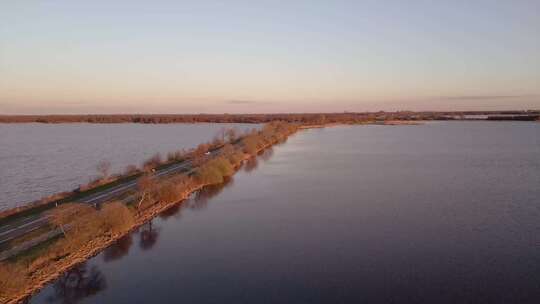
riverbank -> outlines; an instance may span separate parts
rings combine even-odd
[[[183,193],[181,198],[177,202],[158,204],[145,211],[130,228],[118,233],[97,238],[92,240],[75,252],[67,257],[60,260],[49,265],[45,265],[37,270],[33,271],[30,283],[21,290],[14,294],[11,294],[4,298],[2,294],[0,298],[1,303],[19,303],[36,293],[49,283],[53,281],[69,270],[85,262],[116,242],[121,238],[137,229],[164,211],[176,204],[182,203],[182,201],[186,199],[194,192],[199,190],[208,185],[201,185]]]
[[[185,175],[177,175],[158,181],[148,179],[146,185],[140,181],[138,199],[128,206],[118,203],[106,203],[102,210],[96,211],[80,204],[68,204],[54,210],[51,214],[52,222],[61,229],[67,225],[71,227],[70,231],[64,232],[64,236],[29,257],[19,257],[0,264],[0,303],[18,303],[30,296],[71,268],[82,263],[150,220],[161,212],[186,199],[193,193],[207,186],[223,183],[226,177],[233,175],[245,161],[277,143],[284,141],[298,130],[298,126],[285,123],[275,122],[267,125],[260,130],[244,136],[237,145],[226,145],[217,157],[199,161],[198,166]]]
[[[315,124],[303,125],[298,128],[301,129],[319,129],[329,127],[341,126],[354,125],[383,125],[392,126],[415,125],[422,125],[426,123],[426,121],[420,120],[383,120],[381,121],[369,121],[353,123],[333,123]]]
[[[399,120],[388,120],[384,121],[378,121],[370,123],[371,124],[378,125],[395,126],[414,125],[421,125],[425,124],[425,121],[417,121]]]

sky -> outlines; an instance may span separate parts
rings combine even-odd
[[[305,1],[135,1],[64,1],[0,0],[0,114],[159,113],[238,113],[427,110],[485,110],[540,109],[540,0],[366,1],[315,0]]]

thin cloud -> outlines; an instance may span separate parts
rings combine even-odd
[[[530,98],[537,97],[537,95],[527,94],[529,95],[469,95],[447,96],[441,96],[437,97],[437,99],[446,100],[484,100],[505,99],[517,99]]]
[[[229,104],[240,105],[255,105],[253,104],[262,105],[271,104],[270,102],[266,101],[247,100],[229,100],[225,102]]]

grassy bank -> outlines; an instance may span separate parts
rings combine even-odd
[[[63,234],[58,238],[50,241],[0,264],[0,303],[17,303],[34,293],[69,269],[85,261],[113,243],[120,238],[151,219],[174,204],[185,199],[192,193],[204,187],[223,183],[226,178],[233,175],[242,164],[242,162],[269,147],[284,140],[298,129],[297,125],[281,122],[271,122],[261,129],[245,135],[241,138],[224,145],[217,156],[212,158],[200,159],[196,167],[187,174],[176,175],[163,179],[153,179],[144,175],[138,182],[138,192],[131,204],[123,204],[119,202],[108,202],[99,210],[77,203],[66,203],[49,211],[51,226],[62,230]]]

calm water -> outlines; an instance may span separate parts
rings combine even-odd
[[[32,299],[31,303],[400,303],[540,303],[540,124],[501,122],[459,122],[397,127],[379,126],[337,127],[300,133],[248,165],[223,188],[209,189],[195,198],[166,212],[155,220],[49,286]]]
[[[111,163],[113,172],[122,172],[128,164],[139,165],[146,159],[159,151],[164,158],[168,152],[184,148],[192,148],[204,141],[211,140],[222,127],[234,127],[240,130],[256,127],[255,125],[237,124],[181,124],[159,125],[127,124],[0,124],[0,186],[0,210],[20,205],[57,192],[72,190],[81,184],[85,184],[98,175],[96,167],[99,162],[105,160]]]

